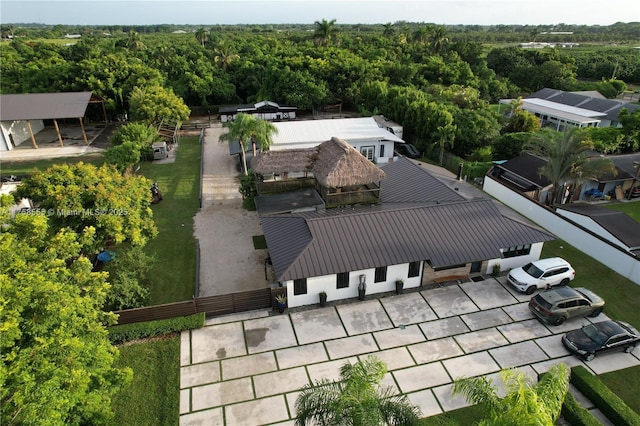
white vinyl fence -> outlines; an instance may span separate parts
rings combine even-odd
[[[556,213],[552,210],[519,193],[508,188],[489,176],[485,176],[483,190],[487,193],[519,213],[528,218],[563,240],[637,284],[640,285],[640,259],[609,241],[574,222]]]

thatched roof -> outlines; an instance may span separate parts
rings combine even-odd
[[[268,151],[260,153],[252,160],[251,167],[254,172],[260,174],[268,174],[273,173],[280,174],[288,172],[307,172],[311,170],[313,157],[317,152],[317,147],[312,148],[305,148],[275,151]]]
[[[333,136],[330,140],[319,145],[313,162],[312,171],[316,179],[323,187],[332,188],[339,188],[380,182],[384,178],[385,174],[382,170],[365,157],[352,146],[345,141]]]
[[[334,137],[332,139],[312,148],[307,148],[261,152],[252,162],[252,171],[261,174],[295,172],[312,172],[317,181],[323,186],[329,188],[338,188],[376,183],[380,182],[384,178],[385,173],[348,143],[341,139]]]

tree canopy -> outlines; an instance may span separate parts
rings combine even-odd
[[[0,342],[0,422],[5,425],[79,425],[104,423],[112,417],[110,404],[111,396],[131,379],[131,370],[114,368],[119,351],[109,343],[105,326],[115,323],[115,316],[102,310],[108,286],[105,273],[92,272],[92,263],[81,254],[83,246],[91,246],[95,233],[91,227],[78,234],[68,228],[56,230],[50,229],[47,215],[25,214],[17,215],[12,221],[5,213],[2,218],[3,231],[0,235],[0,316],[2,335]]]
[[[90,164],[80,162],[76,164],[57,164],[23,181],[15,192],[16,198],[29,198],[48,214],[50,230],[56,231],[67,227],[81,235],[86,228],[91,227],[95,233],[93,246],[90,253],[97,253],[107,242],[143,245],[157,233],[150,204],[151,200],[150,181],[144,177],[131,175],[124,176],[108,164],[98,167]]]

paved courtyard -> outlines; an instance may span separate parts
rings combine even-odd
[[[472,282],[375,299],[275,315],[268,311],[255,311],[207,320],[205,328],[181,333],[180,403],[180,425],[294,425],[296,415],[294,406],[298,391],[304,385],[324,378],[336,379],[343,364],[373,354],[385,362],[389,370],[382,384],[407,395],[411,402],[420,408],[423,416],[430,416],[469,405],[462,397],[451,395],[452,383],[456,378],[487,375],[499,382],[498,373],[502,368],[516,367],[532,378],[561,361],[569,366],[583,365],[596,374],[640,365],[640,352],[607,354],[586,364],[568,353],[559,341],[562,334],[590,322],[609,319],[603,314],[596,318],[570,320],[558,327],[543,325],[534,318],[527,308],[528,296],[519,294],[503,284],[505,278],[491,279],[480,282]]]

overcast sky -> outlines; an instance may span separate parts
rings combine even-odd
[[[197,0],[183,1],[147,0],[129,1],[95,0],[72,1],[56,0],[41,1],[29,0],[12,1],[0,0],[0,23],[30,23],[80,25],[130,25],[175,24],[207,25],[222,24],[263,24],[296,23],[309,24],[321,19],[336,19],[338,24],[362,23],[366,24],[402,21],[444,24],[527,24],[532,25],[561,23],[591,25],[608,25],[618,22],[640,22],[640,0],[616,0],[607,2],[602,0],[398,0],[376,1],[354,0],[233,0]]]

